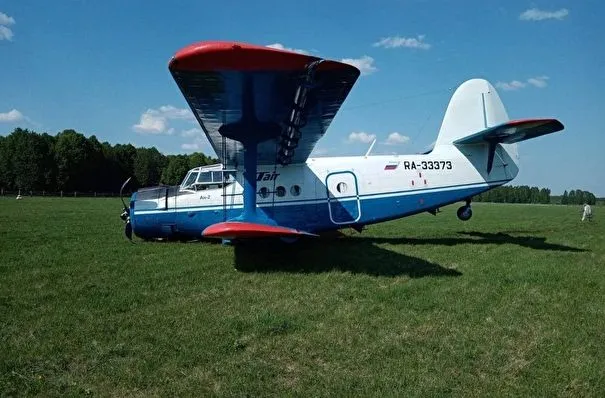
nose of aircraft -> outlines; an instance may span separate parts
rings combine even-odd
[[[125,227],[124,232],[127,238],[132,242],[132,226],[130,220],[130,207],[126,205],[126,204],[123,198],[123,191],[124,189],[130,181],[132,177],[129,177],[123,184],[120,190],[120,200],[122,201],[123,207],[122,214],[121,212],[120,217],[125,223]]]
[[[124,232],[127,238],[132,241],[132,226],[129,220],[128,220],[125,225],[125,229]]]
[[[129,240],[132,240],[132,227],[130,219],[130,210],[129,208],[125,206],[121,214],[120,213],[120,217],[125,223],[125,227],[124,232],[126,236]]]

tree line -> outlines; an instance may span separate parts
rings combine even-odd
[[[54,135],[17,128],[7,136],[0,136],[0,187],[6,190],[47,191],[116,192],[128,177],[133,177],[133,186],[151,186],[161,184],[178,184],[190,168],[219,162],[218,160],[199,152],[186,155],[164,155],[155,148],[137,148],[130,144],[120,144],[112,145],[107,142],[101,142],[93,135],[88,138],[74,130],[66,130]]]
[[[128,177],[133,177],[133,187],[151,186],[161,184],[179,184],[189,169],[198,166],[217,163],[219,160],[198,152],[187,155],[164,155],[155,148],[137,148],[130,144],[120,144],[112,145],[107,142],[101,142],[93,135],[88,138],[74,130],[64,130],[56,135],[42,134],[25,129],[17,128],[7,136],[0,136],[0,188],[5,190],[87,192],[116,192]],[[525,186],[501,186],[476,196],[473,200],[481,202],[521,203],[551,203],[551,189]],[[576,189],[564,192],[560,200],[560,204],[595,204],[597,199],[593,193]]]
[[[565,191],[561,197],[561,204],[575,204],[580,205],[586,203],[590,205],[594,205],[596,203],[597,199],[593,193],[577,189],[575,190]]]
[[[484,202],[509,203],[530,203],[547,204],[551,203],[551,193],[550,189],[544,188],[524,186],[501,186],[488,191],[474,197],[473,201]]]
[[[551,203],[570,204],[582,204],[586,203],[593,205],[598,201],[593,193],[576,189],[577,190],[566,191],[560,198],[560,202],[551,197],[551,192],[549,188],[530,187],[525,185],[523,186],[501,186],[476,196],[472,199],[475,201],[484,202],[511,203],[530,203],[547,204]]]

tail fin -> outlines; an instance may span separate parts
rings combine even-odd
[[[471,135],[488,128],[494,126],[507,122],[509,118],[496,90],[488,81],[481,79],[471,79],[460,85],[453,95],[450,101],[445,114],[435,146],[440,145],[448,145],[461,138]]]
[[[562,130],[563,126],[557,119],[530,119],[510,121],[506,111],[494,87],[484,79],[473,79],[465,82],[457,89],[449,102],[435,146],[442,145],[455,145],[461,148],[469,145],[474,146],[479,145],[485,152],[484,163],[476,157],[472,160],[476,165],[483,164],[488,175],[491,173],[494,162],[494,158],[499,147],[502,147],[510,159],[517,165],[519,158],[517,148],[517,142]],[[507,166],[506,156],[502,152],[499,156],[503,166]],[[518,169],[507,176],[514,178]]]

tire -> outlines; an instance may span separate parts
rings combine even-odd
[[[468,221],[472,216],[472,210],[470,206],[461,206],[457,211],[457,216],[460,220],[464,221]]]

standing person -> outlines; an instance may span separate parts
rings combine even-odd
[[[583,210],[582,221],[586,221],[585,220],[587,217],[589,221],[591,221],[592,215],[592,211],[590,205],[589,205],[586,203],[585,202]]]

